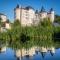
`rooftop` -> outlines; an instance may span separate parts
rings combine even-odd
[[[17,4],[16,8],[19,8],[19,4]]]
[[[30,10],[28,9],[33,9],[34,11],[34,8],[30,6],[26,6],[28,7],[25,7],[25,9]]]
[[[37,15],[39,13],[37,9],[35,12]]]
[[[7,16],[5,14],[1,13],[0,14],[1,15]]]
[[[43,6],[42,7],[40,12],[46,12]]]

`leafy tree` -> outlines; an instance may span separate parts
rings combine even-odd
[[[55,22],[56,22],[60,24],[60,16],[59,15],[55,15]]]
[[[1,27],[2,21],[1,23],[2,19],[0,17],[0,29]]]

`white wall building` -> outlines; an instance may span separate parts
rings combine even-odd
[[[24,8],[20,7],[19,6],[18,4],[17,6],[14,10],[15,15],[14,13],[15,16],[15,20],[17,20],[17,19],[21,22],[22,26],[26,26],[26,25],[30,26],[32,23],[35,17],[35,12],[33,8],[29,6]]]
[[[7,16],[1,13],[0,14],[0,19],[2,23],[1,27],[1,31],[5,31],[5,29],[10,29],[11,27],[9,21],[7,20]]]
[[[14,17],[16,21],[18,19],[21,23],[22,26],[27,26],[25,25],[30,26],[33,24],[38,24],[39,21],[43,21],[44,18],[48,18],[52,21],[50,22],[54,22],[54,12],[52,8],[49,12],[46,12],[44,8],[42,7],[40,12],[36,13],[34,9],[33,8],[29,6],[24,8],[20,7],[19,6],[18,4],[17,6],[14,10]]]
[[[50,18],[51,22],[55,22],[54,21],[55,15],[54,17],[55,13],[54,15],[54,10],[51,8],[48,14],[48,18]]]
[[[11,29],[11,27],[10,23],[6,23],[5,26],[6,29]]]
[[[7,16],[1,13],[0,12],[0,17],[2,20],[2,22],[5,22],[7,20]]]

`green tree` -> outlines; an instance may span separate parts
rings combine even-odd
[[[60,16],[59,15],[55,15],[55,22],[56,22],[60,24]]]

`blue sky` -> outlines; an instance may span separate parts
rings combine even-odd
[[[17,4],[24,6],[29,6],[27,5],[32,6],[36,11],[36,9],[40,10],[43,5],[47,12],[48,11],[49,11],[50,8],[53,8],[55,12],[55,14],[56,14],[60,15],[60,0],[0,0],[0,13],[5,13],[3,14],[7,15],[8,19],[10,19],[12,22],[14,19],[14,8],[15,8]]]

